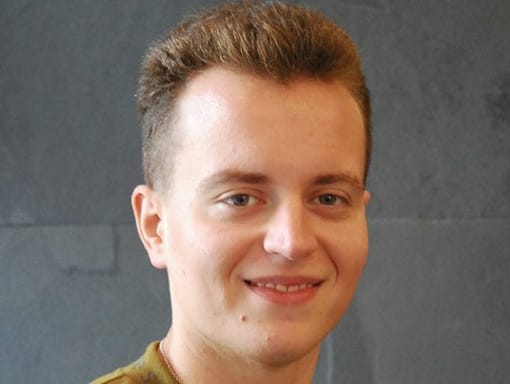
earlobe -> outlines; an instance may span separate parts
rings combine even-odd
[[[131,201],[133,212],[135,217],[138,234],[147,252],[153,266],[160,269],[166,268],[165,247],[165,235],[161,201],[153,189],[146,185],[139,185],[134,190],[132,194]]]

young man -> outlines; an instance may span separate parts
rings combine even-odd
[[[138,231],[153,266],[168,270],[173,321],[167,335],[159,342],[153,342],[139,360],[92,383],[179,383],[310,384],[323,340],[343,316],[351,300],[367,258],[368,239],[365,210],[370,194],[364,189],[371,148],[369,99],[356,49],[345,32],[316,12],[280,3],[244,2],[222,6],[185,20],[164,40],[151,48],[143,65],[137,96],[143,131],[143,153],[146,184],[136,187],[131,198]]]

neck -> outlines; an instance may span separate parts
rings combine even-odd
[[[163,349],[169,361],[182,384],[200,384],[204,383],[211,384],[235,383],[252,384],[311,384],[319,353],[319,346],[299,359],[279,364],[268,364],[249,357],[232,356],[226,353],[220,353],[205,343],[197,344],[185,338],[176,330],[172,328],[163,341]]]

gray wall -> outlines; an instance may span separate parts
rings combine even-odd
[[[333,1],[298,1],[326,12],[350,31],[360,48],[373,98],[375,151],[369,185],[374,197],[370,207],[371,256],[356,298],[346,318],[325,343],[317,376],[316,383],[406,384],[411,383],[504,383],[510,375],[510,32],[510,1],[447,0],[437,1],[355,0]],[[138,129],[132,100],[139,62],[148,43],[168,30],[185,12],[213,1],[52,1],[2,0],[0,18],[0,383],[82,383],[137,357],[149,341],[162,337],[170,318],[164,273],[151,269],[137,238],[129,207],[129,193],[141,179]]]

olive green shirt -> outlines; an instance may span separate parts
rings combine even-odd
[[[111,373],[94,380],[89,384],[177,384],[169,372],[168,369],[159,352],[159,341],[155,341],[148,346],[143,356],[131,364],[118,369]]]

